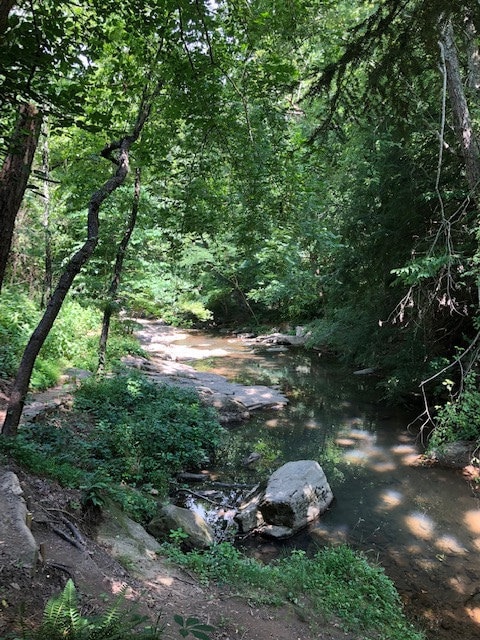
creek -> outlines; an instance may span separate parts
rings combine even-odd
[[[185,332],[178,345],[192,348],[197,354],[195,361],[188,360],[196,369],[222,374],[230,380],[245,384],[261,384],[279,388],[289,397],[289,405],[282,409],[257,411],[247,422],[229,427],[227,441],[209,475],[218,482],[252,484],[266,479],[273,470],[288,460],[315,459],[322,463],[335,497],[330,509],[306,530],[281,543],[250,535],[239,543],[247,552],[263,561],[268,561],[288,549],[299,548],[309,553],[320,546],[345,542],[366,553],[370,560],[378,561],[395,583],[410,617],[432,638],[470,640],[480,637],[480,501],[475,486],[467,481],[461,472],[421,463],[421,441],[410,425],[414,416],[403,409],[393,408],[379,400],[378,380],[372,376],[359,376],[332,359],[302,349],[263,348],[229,337],[196,332]],[[257,462],[246,466],[242,462],[252,451],[262,455]],[[213,353],[222,353],[220,357],[208,357]]]

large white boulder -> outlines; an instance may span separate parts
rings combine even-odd
[[[320,516],[328,507],[333,499],[333,494],[323,470],[317,462],[312,460],[301,460],[287,463],[274,472],[269,478],[266,489],[240,508],[236,518],[240,531],[245,532],[254,528],[267,535],[278,538],[284,538],[292,535]]]

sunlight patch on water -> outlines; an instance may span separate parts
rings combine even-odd
[[[476,534],[480,534],[480,510],[476,509],[474,510],[470,510],[465,513],[464,518],[464,522],[467,527],[471,533]]]
[[[478,625],[480,625],[480,607],[476,606],[472,607],[468,606],[465,610],[469,618]]]
[[[380,498],[382,502],[382,507],[389,510],[398,507],[402,503],[403,499],[403,494],[398,491],[391,489],[389,489],[380,494]]]
[[[416,563],[420,568],[421,569],[427,573],[430,573],[434,571],[437,567],[438,562],[427,558],[417,558]]]
[[[375,462],[369,466],[374,471],[380,473],[392,472],[395,471],[396,467],[395,463],[390,460],[386,460],[382,461]]]
[[[335,439],[335,444],[342,447],[352,447],[356,444],[354,440],[350,438],[344,437],[340,437]]]
[[[434,523],[430,517],[423,513],[417,512],[413,512],[406,516],[405,521],[412,534],[422,539],[427,540],[431,539],[433,535],[435,526]]]
[[[368,452],[364,450],[356,449],[348,451],[344,454],[344,458],[348,463],[353,464],[362,464],[368,460],[369,456]]]
[[[435,547],[440,551],[447,554],[464,555],[468,552],[467,551],[456,538],[452,536],[444,535],[435,541]]]

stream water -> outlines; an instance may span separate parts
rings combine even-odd
[[[396,584],[409,615],[426,631],[428,637],[455,640],[473,640],[480,637],[480,501],[475,489],[459,472],[421,464],[421,447],[416,433],[408,427],[414,417],[403,410],[390,407],[378,400],[380,394],[372,377],[358,376],[331,359],[300,349],[276,350],[261,349],[227,337],[190,331],[185,342],[208,355],[212,350],[225,355],[189,362],[196,368],[215,372],[241,383],[277,386],[289,397],[289,405],[283,409],[256,412],[248,422],[229,428],[228,441],[211,473],[220,482],[255,484],[287,460],[314,459],[321,462],[336,498],[328,511],[305,531],[282,543],[276,543],[252,535],[241,543],[252,554],[266,562],[286,548],[301,548],[309,552],[322,545],[345,542],[365,552],[369,558],[379,562]],[[263,456],[255,463],[246,467],[241,461],[253,451]]]

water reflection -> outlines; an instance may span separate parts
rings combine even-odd
[[[229,344],[230,356],[209,360],[208,369],[239,382],[276,386],[289,396],[290,405],[283,410],[261,412],[248,422],[231,430],[215,471],[219,480],[255,484],[285,461],[307,458],[318,460],[324,468],[335,495],[335,501],[324,515],[306,531],[281,544],[285,548],[299,547],[312,552],[320,545],[347,542],[364,551],[374,560],[378,560],[394,580],[410,613],[427,629],[428,637],[445,640],[471,640],[480,636],[480,508],[475,494],[458,472],[420,466],[416,437],[406,429],[412,416],[378,404],[375,386],[370,379],[355,376],[338,364],[301,351],[255,351],[237,341]],[[278,555],[280,545],[250,536],[244,543],[256,557],[267,560]],[[253,452],[262,455],[254,465],[244,468],[240,461]],[[228,343],[224,340],[209,340],[209,347],[221,349]]]

